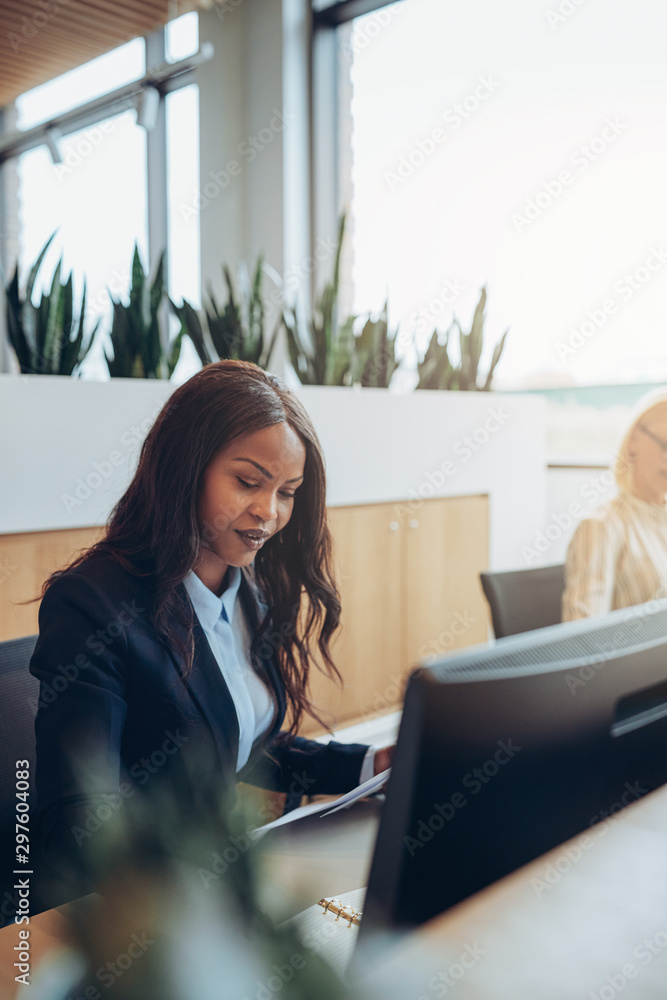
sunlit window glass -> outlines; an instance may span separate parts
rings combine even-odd
[[[435,326],[444,333],[455,314],[467,330],[483,284],[488,291],[484,369],[492,347],[507,326],[511,329],[497,373],[496,386],[565,385],[667,379],[664,333],[667,296],[667,257],[661,247],[661,221],[667,217],[667,68],[662,49],[667,24],[667,8],[642,0],[636,5],[571,5],[571,14],[552,24],[547,16],[560,8],[517,0],[510,13],[494,0],[445,5],[441,0],[406,0],[359,18],[340,31],[341,94],[346,92],[351,157],[346,150],[350,245],[354,312],[380,308],[388,292],[391,316],[424,347]]]
[[[166,26],[165,36],[167,62],[176,62],[194,54],[198,51],[199,45],[198,14],[192,11],[170,22]]]
[[[18,128],[26,130],[65,112],[84,104],[142,77],[145,73],[145,44],[143,38],[138,38],[25,93],[17,99]]]
[[[192,85],[174,92],[167,97],[168,189],[169,215],[169,268],[168,275],[170,295],[178,304],[185,298],[195,307],[200,306],[200,284],[201,278],[199,210],[193,207],[193,194],[199,187],[199,114],[198,87]],[[186,338],[183,343],[181,359],[174,375],[175,380],[180,381],[192,374],[202,365],[190,341]],[[177,320],[172,316],[171,323],[172,334],[180,328]]]
[[[65,137],[60,144],[63,163],[54,165],[46,148],[42,146],[19,157],[20,271],[26,275],[51,233],[57,233],[42,264],[35,288],[36,292],[49,285],[58,259],[63,253],[65,273],[74,272],[75,302],[80,301],[84,277],[87,283],[87,306],[88,328],[101,318],[101,331],[108,332],[110,325],[109,291],[115,297],[124,296],[129,288],[133,246],[136,240],[145,263],[147,253],[146,178],[146,132],[136,125],[136,113],[129,111]],[[85,377],[106,377],[108,373],[102,357],[102,342],[98,339],[97,350],[85,361]]]

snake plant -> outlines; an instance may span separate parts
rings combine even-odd
[[[290,359],[296,373],[302,384],[329,385],[342,385],[347,384],[352,362],[354,339],[353,328],[355,317],[350,317],[337,327],[335,323],[335,315],[339,286],[341,251],[345,228],[345,216],[342,215],[339,223],[337,248],[332,280],[326,284],[314,308],[312,317],[307,324],[307,336],[300,332],[300,323],[296,307],[286,307],[283,313],[283,323],[286,333]]]
[[[377,319],[367,318],[360,334],[354,339],[350,377],[351,384],[359,384],[363,387],[372,387],[385,388],[389,386],[391,378],[399,363],[395,355],[398,329],[390,337],[388,326],[388,304],[386,300],[383,308]]]
[[[388,331],[387,302],[376,321],[368,317],[359,335],[355,335],[354,328],[357,317],[351,315],[337,326],[335,318],[339,287],[341,252],[345,229],[345,214],[339,220],[338,240],[332,280],[326,284],[315,306],[306,331],[302,331],[296,307],[285,307],[283,319],[291,363],[302,384],[329,385],[347,385],[360,384],[364,386],[387,387],[394,371],[399,366],[395,356],[396,332],[390,337]]]
[[[458,319],[454,318],[445,334],[444,343],[440,343],[438,329],[434,330],[429,344],[424,356],[418,364],[419,382],[416,389],[476,390],[489,391],[495,369],[503,351],[508,330],[506,330],[494,348],[489,369],[482,385],[478,385],[478,371],[483,345],[483,328],[485,316],[484,311],[486,303],[486,288],[482,287],[480,298],[475,311],[471,328],[469,333],[464,333]],[[459,366],[452,363],[449,354],[449,339],[453,330],[458,331],[460,360]]]
[[[198,313],[186,299],[180,307],[170,300],[171,306],[181,323],[181,335],[189,335],[203,364],[208,364],[215,360],[209,349],[210,343],[219,359],[228,358],[253,362],[263,369],[268,367],[280,327],[278,323],[269,339],[265,333],[265,312],[262,289],[264,266],[263,258],[260,254],[251,280],[245,263],[240,263],[237,280],[238,294],[228,265],[223,266],[223,273],[227,290],[227,300],[222,307],[217,301],[209,283],[208,290],[208,302],[205,306],[208,339]]]
[[[113,352],[112,358],[105,354],[111,377],[170,378],[179,359],[182,341],[182,331],[174,338],[166,355],[163,349],[161,336],[160,309],[164,292],[164,251],[160,255],[154,279],[150,286],[135,243],[133,259],[131,285],[128,305],[112,298],[113,314],[111,337]]]
[[[6,317],[9,340],[18,360],[21,374],[77,375],[89,350],[98,327],[99,321],[84,341],[84,328],[86,304],[86,286],[84,281],[82,297],[77,320],[74,319],[73,284],[71,272],[65,283],[61,283],[62,258],[58,261],[48,293],[42,293],[37,306],[32,303],[33,288],[43,259],[54,237],[55,231],[47,241],[30,271],[24,298],[20,294],[17,262],[12,279],[5,288]]]

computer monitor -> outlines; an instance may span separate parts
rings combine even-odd
[[[572,837],[667,781],[667,599],[584,620],[547,627],[425,663],[412,674],[408,685],[393,766],[371,866],[359,944],[374,931],[411,929]]]

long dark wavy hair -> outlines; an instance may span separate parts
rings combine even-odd
[[[288,732],[296,733],[305,711],[324,726],[307,693],[311,659],[317,648],[322,669],[341,681],[330,653],[330,640],[340,621],[340,601],[332,570],[331,540],[326,518],[324,457],[314,428],[302,404],[278,377],[249,362],[224,360],[208,365],[175,390],[158,415],[141,448],[138,466],[129,487],[113,509],[103,538],[44,581],[42,597],[55,579],[96,553],[110,554],[131,574],[149,578],[154,597],[150,619],[159,637],[183,656],[185,679],[192,669],[194,654],[194,619],[191,605],[177,588],[196,563],[203,542],[197,515],[197,504],[205,470],[215,455],[235,438],[285,421],[298,435],[306,448],[304,479],[296,494],[290,521],[259,550],[251,567],[243,570],[247,594],[257,588],[269,610],[262,618],[255,602],[246,603],[246,611],[254,605],[252,656],[255,669],[266,678],[263,662],[274,656],[284,685],[290,721]]]

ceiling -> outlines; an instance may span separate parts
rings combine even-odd
[[[0,0],[0,108],[22,93],[96,57],[138,36],[146,34],[173,19],[194,9],[212,6],[212,0]]]

